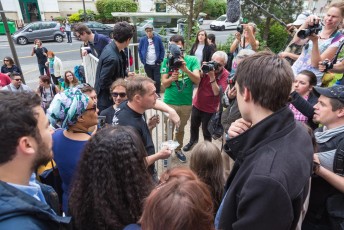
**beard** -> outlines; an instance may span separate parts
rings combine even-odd
[[[39,166],[45,165],[52,160],[52,151],[47,144],[41,141],[40,141],[37,147],[37,156],[33,163],[33,169],[36,171]]]

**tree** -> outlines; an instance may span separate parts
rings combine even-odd
[[[286,23],[291,23],[293,20],[293,16],[298,15],[302,10],[302,0],[283,0],[285,1],[277,0],[243,0],[243,4],[241,5],[242,13],[243,17],[248,19],[248,21],[258,24],[264,23],[263,27],[263,31],[261,31],[262,38],[264,41],[268,41],[271,26],[278,22],[274,20],[272,16],[265,13],[251,2],[253,1],[259,5],[261,5],[264,9],[273,14],[282,21]]]

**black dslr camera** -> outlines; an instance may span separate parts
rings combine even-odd
[[[334,63],[330,61],[326,60],[324,61],[320,64],[325,66],[325,68],[324,72],[326,72],[334,67],[333,66]]]
[[[176,44],[172,44],[169,46],[169,50],[167,55],[168,61],[168,66],[170,71],[173,71],[178,69],[182,66],[182,62],[180,59],[181,56],[182,58],[182,50]]]
[[[304,39],[308,37],[309,36],[314,33],[314,34],[318,34],[321,31],[322,27],[320,23],[316,24],[312,25],[314,26],[310,26],[306,29],[298,31],[297,36],[302,39]]]
[[[238,33],[239,32],[241,35],[243,33],[244,29],[243,25],[239,25],[236,29]]]
[[[209,61],[211,62],[204,63],[201,69],[202,69],[203,73],[207,73],[211,71],[218,70],[218,69],[220,66],[220,64],[214,61]]]

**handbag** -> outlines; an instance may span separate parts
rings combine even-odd
[[[62,193],[63,195],[62,186],[62,180],[60,176],[59,171],[55,164],[53,160],[50,161],[52,167],[51,168],[44,171],[39,175],[39,178],[42,183],[48,185],[52,187],[58,195],[60,207],[62,207]]]
[[[224,133],[224,129],[221,123],[221,119],[223,107],[222,100],[221,100],[223,92],[222,89],[221,85],[219,88],[220,88],[219,93],[220,103],[218,112],[214,113],[209,121],[207,128],[213,139],[216,140],[222,137],[223,133]]]

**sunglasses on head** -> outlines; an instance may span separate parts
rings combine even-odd
[[[119,93],[116,92],[112,93],[112,96],[116,98],[116,97],[120,96],[122,98],[126,97],[126,93]]]

